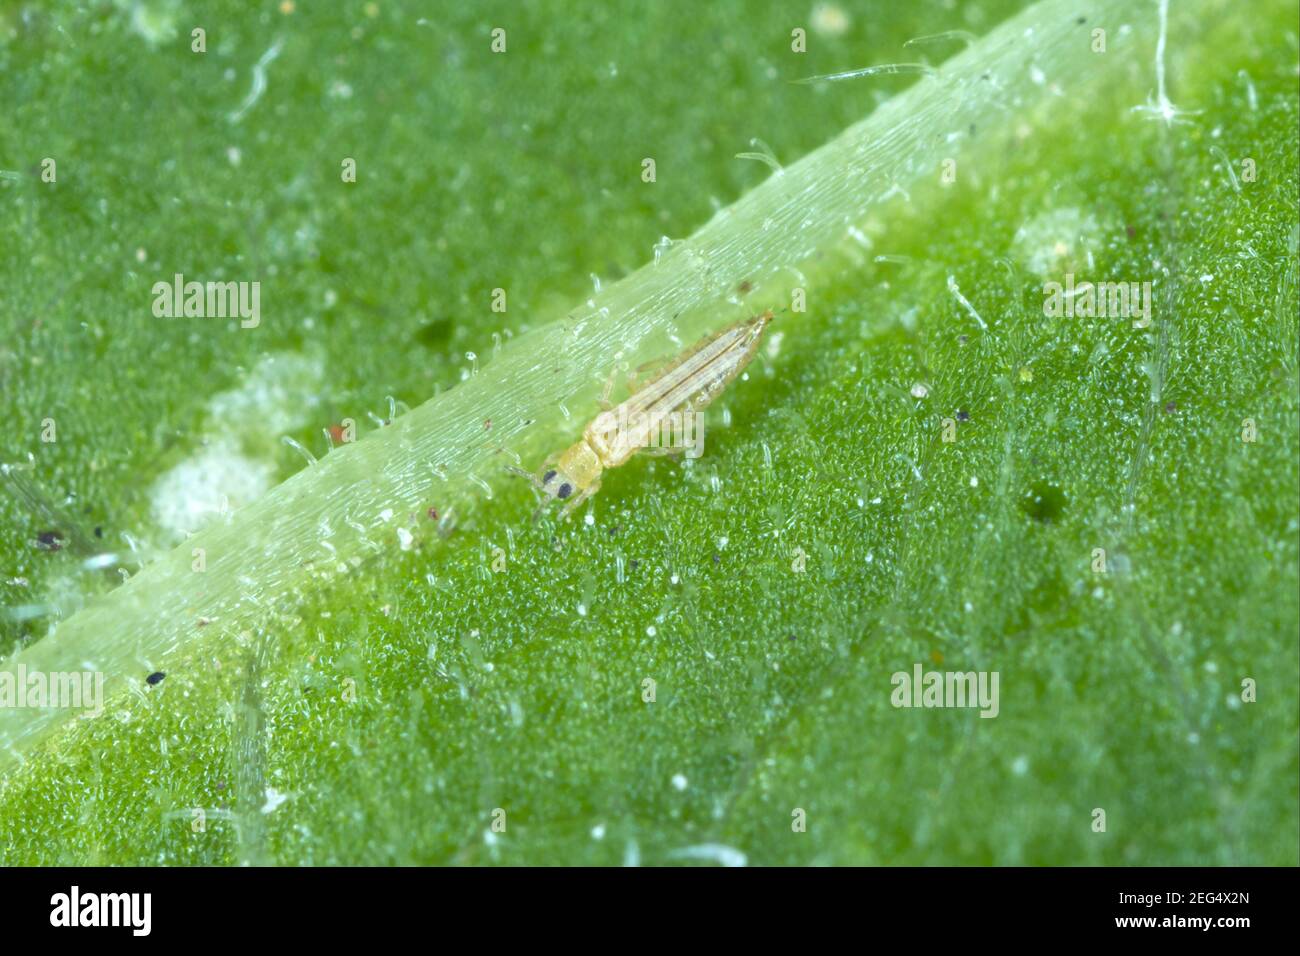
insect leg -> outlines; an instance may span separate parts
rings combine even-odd
[[[613,404],[611,398],[618,370],[614,369],[610,374],[603,386],[601,396],[597,402],[603,410],[608,410],[612,408]]]
[[[686,449],[679,446],[648,446],[640,450],[640,453],[649,457],[679,457]]]
[[[643,363],[629,371],[627,378],[629,389],[634,392],[644,385],[652,384],[655,380],[671,368],[676,361],[676,357],[660,357]],[[644,383],[640,382],[640,376],[646,372],[650,373]]]

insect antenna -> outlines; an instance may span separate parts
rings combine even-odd
[[[550,501],[542,494],[543,484],[536,475],[514,466],[506,465],[505,470],[510,473],[523,478],[528,481],[538,502],[537,509],[533,512],[532,521],[535,523],[546,509]]]
[[[506,471],[517,476],[525,479],[536,489],[540,489],[542,486],[540,479],[534,474],[517,467],[510,465],[503,466]]]
[[[531,520],[535,524],[551,505],[551,499],[542,493],[544,486],[542,481],[534,474],[514,466],[506,465],[505,470],[528,481],[538,502],[537,507],[534,511]]]

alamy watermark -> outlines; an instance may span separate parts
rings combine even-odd
[[[1093,318],[1132,318],[1134,328],[1146,328],[1150,326],[1152,310],[1152,281],[1081,282],[1076,285],[1074,274],[1066,273],[1064,284],[1054,281],[1044,282],[1044,314],[1050,318],[1068,317]]]
[[[999,712],[999,672],[973,671],[968,672],[938,671],[925,672],[921,664],[917,663],[910,674],[902,671],[894,673],[891,679],[894,689],[891,694],[891,704],[897,708],[980,708],[980,718],[995,718]]]
[[[84,710],[83,717],[97,717],[102,713],[104,704],[104,673],[96,671],[47,672],[28,669],[24,663],[18,663],[13,671],[0,670],[0,708],[65,709]]]
[[[241,328],[256,328],[260,323],[260,282],[212,281],[205,282],[185,281],[183,274],[176,273],[171,282],[159,281],[152,286],[153,314],[161,318],[196,317],[205,318],[228,318],[239,317]]]
[[[617,408],[600,414],[593,421],[589,431],[605,443],[607,448],[660,449],[670,452],[681,451],[686,458],[695,459],[704,453],[704,412],[694,410],[688,407],[665,412],[653,407],[647,410],[635,409],[629,410],[627,402]]]
[[[52,927],[129,927],[135,937],[149,936],[151,931],[151,892],[112,893],[81,892],[79,885],[73,885],[68,893],[56,893],[50,898],[51,912],[49,920]]]

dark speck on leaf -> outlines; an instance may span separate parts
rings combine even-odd
[[[964,409],[959,409],[956,414],[957,421],[968,421],[970,417],[969,413]]]
[[[958,336],[958,340],[959,344],[963,345],[967,344],[968,340],[968,336],[964,334]]]
[[[1169,414],[1177,413],[1178,409],[1176,402],[1170,400],[1164,407],[1164,411]]]
[[[637,559],[631,559],[629,565],[631,570],[636,570],[639,563]]]
[[[55,530],[46,530],[37,534],[37,543],[40,548],[51,552],[60,550],[62,548],[65,538],[62,532]]]
[[[788,635],[788,640],[792,642],[796,640],[796,634],[792,633]]]
[[[715,552],[712,557],[713,562],[716,564],[720,563],[720,555]]]
[[[160,671],[151,674],[146,678],[146,682],[150,685],[157,685],[165,678],[166,674]]]
[[[1042,523],[1052,523],[1060,517],[1067,503],[1066,496],[1060,488],[1045,481],[1038,481],[1032,484],[1022,500],[1022,507],[1031,518]]]
[[[101,526],[96,526],[93,530],[94,536],[98,539],[102,539],[103,535],[103,530]]]
[[[420,327],[415,333],[414,337],[419,344],[431,350],[441,349],[449,339],[454,324],[446,317],[440,317]]]

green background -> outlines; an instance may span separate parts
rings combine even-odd
[[[726,396],[698,462],[642,459],[608,475],[587,522],[529,524],[530,494],[506,483],[473,525],[417,551],[384,555],[338,586],[268,620],[248,647],[220,633],[181,669],[45,745],[0,788],[0,859],[7,863],[674,863],[732,848],[752,863],[1297,864],[1298,569],[1296,5],[1255,3],[1210,37],[1169,37],[1170,98],[1193,114],[1169,128],[1132,109],[1151,93],[1153,71],[1056,110],[985,156],[941,197],[892,220],[872,251],[832,250],[843,266]],[[904,75],[804,87],[787,79],[920,56],[904,40],[956,28],[984,34],[1021,3],[845,3],[847,32],[817,32],[810,4],[712,3],[280,4],[124,2],[0,5],[0,324],[1,462],[38,458],[33,478],[62,531],[107,550],[171,545],[150,504],[158,477],[222,435],[284,479],[304,460],[255,423],[211,421],[211,396],[242,385],[265,356],[303,356],[322,370],[294,439],[321,455],[324,425],[386,411],[387,395],[413,406],[457,383],[500,334],[534,326],[646,262],[660,236],[684,237],[771,172],[734,156],[759,136],[788,164],[917,79]],[[64,616],[118,579],[35,543],[53,519],[29,500],[0,495],[0,606],[50,605]],[[1045,319],[1034,256],[1047,248],[1056,274],[1157,282],[1155,322],[1144,334],[1115,319]],[[149,287],[173,275],[262,281],[263,323],[153,317]],[[890,674],[925,667],[1000,672],[1001,714],[893,708]],[[0,650],[39,640],[49,618],[0,620]],[[256,60],[279,39],[263,94],[236,123]],[[947,289],[950,274],[991,328],[983,335]],[[1258,181],[1231,183],[1224,161],[1256,160]],[[793,26],[809,27],[809,53],[789,51]],[[943,443],[941,420],[961,412],[956,443]],[[508,53],[489,52],[494,26],[508,29]],[[340,182],[341,158],[357,159],[358,183]],[[509,288],[509,311],[489,310],[494,287]],[[45,156],[58,159],[58,183],[39,181]],[[207,30],[207,53],[190,52],[191,27]],[[57,443],[38,441],[43,418],[58,421]],[[1110,572],[1093,574],[1092,549],[1106,548]],[[640,181],[645,156],[657,159],[657,182]],[[1258,701],[1241,703],[1242,679],[1257,681]],[[1244,418],[1257,422],[1258,442],[1241,442]],[[959,44],[923,48],[937,62]]]

